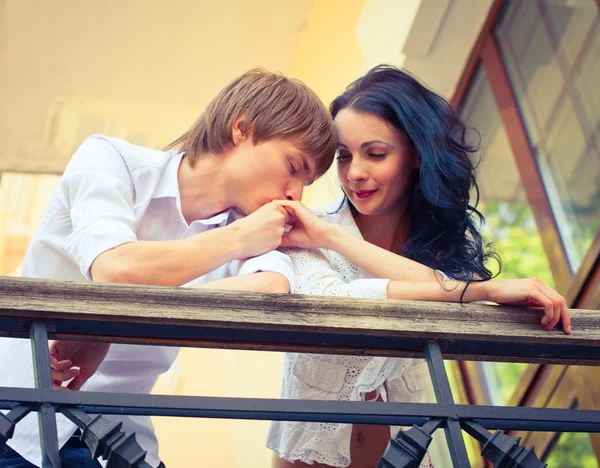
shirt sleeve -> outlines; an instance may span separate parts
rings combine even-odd
[[[387,287],[390,280],[374,278],[346,281],[339,273],[332,269],[324,254],[318,250],[307,250],[285,249],[293,265],[293,270],[296,276],[296,287],[290,291],[296,294],[369,298],[382,299],[387,298]]]
[[[98,136],[94,136],[87,139],[76,152],[67,167],[59,185],[59,196],[70,214],[72,225],[72,232],[68,237],[65,247],[67,254],[79,267],[81,272],[88,280],[92,280],[90,269],[93,262],[98,255],[125,243],[136,241],[136,220],[134,212],[134,189],[130,174],[125,161],[116,149],[106,140]]]
[[[230,276],[246,275],[258,272],[273,272],[282,274],[288,281],[290,285],[290,292],[293,292],[297,285],[296,276],[292,261],[288,255],[282,252],[275,250],[262,255],[244,260],[237,260],[230,263],[229,269]]]

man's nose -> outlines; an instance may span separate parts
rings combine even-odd
[[[301,182],[295,182],[288,187],[285,194],[286,199],[290,200],[291,201],[300,201],[302,196],[304,186]]]

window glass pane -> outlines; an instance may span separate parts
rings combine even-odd
[[[572,270],[576,272],[600,225],[600,94],[597,84],[600,80],[600,50],[598,5],[594,0],[569,1],[565,0],[544,0],[527,2],[509,0],[495,31],[510,81],[518,103],[533,151],[537,158],[542,176]]]
[[[561,50],[565,68],[570,69],[574,64],[585,43],[589,40],[588,35],[593,34],[595,19],[596,21],[596,5],[595,0],[578,0],[574,2],[567,0],[545,0],[540,4],[544,12],[543,18],[547,21],[547,25],[550,32],[552,42]]]
[[[537,5],[535,1],[509,1],[505,11],[496,29],[496,34],[512,85],[526,122],[531,141],[536,142],[548,119],[563,87],[564,81],[544,24],[541,19]]]
[[[595,27],[595,33],[583,52],[580,62],[575,70],[574,84],[577,95],[582,97],[581,102],[582,118],[591,136],[594,148],[597,152],[600,147],[600,88],[598,84],[600,81],[600,21],[597,16]]]
[[[565,243],[568,256],[574,263],[573,267],[577,268],[585,255],[600,224],[600,161],[584,137],[579,122],[573,118],[576,112],[571,101],[564,99],[559,103],[556,113],[547,135],[538,153],[540,168],[554,211],[561,235],[570,241]]]
[[[468,125],[478,130],[480,134],[480,143],[478,156],[480,163],[477,169],[477,176],[481,197],[480,209],[486,218],[484,233],[489,240],[493,241],[503,260],[503,270],[500,277],[509,278],[538,276],[552,286],[553,281],[549,266],[531,210],[526,200],[512,150],[484,69],[481,66],[476,74],[462,108],[462,116]],[[483,362],[482,365],[485,390],[492,404],[505,405],[509,403],[510,399],[526,368],[527,364]]]
[[[553,284],[550,269],[532,213],[526,199],[512,150],[484,69],[479,68],[462,108],[462,116],[467,124],[480,132],[480,148],[477,156],[480,161],[477,171],[477,178],[481,196],[480,208],[486,219],[485,234],[493,243],[503,258],[503,269],[500,277],[511,278],[537,276],[549,284]]]
[[[490,399],[492,405],[508,405],[514,392],[520,380],[528,365],[523,363],[487,362],[485,362],[483,368],[486,381],[489,391]],[[513,403],[518,404],[518,402]]]

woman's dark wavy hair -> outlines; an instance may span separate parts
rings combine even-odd
[[[409,74],[389,65],[379,65],[348,86],[344,93],[333,101],[330,108],[333,119],[344,108],[377,116],[407,134],[421,163],[419,169],[415,169],[413,177],[413,190],[410,207],[411,227],[408,239],[397,253],[435,269],[441,270],[453,278],[469,281],[489,280],[495,275],[486,267],[487,259],[494,258],[501,270],[501,262],[499,257],[484,240],[478,229],[484,222],[484,217],[476,208],[479,201],[479,192],[474,173],[476,165],[472,158],[478,147],[468,142],[467,137],[468,128],[454,108],[444,99],[425,87]],[[474,202],[470,203],[471,190],[475,191]],[[355,215],[356,210],[345,196]]]

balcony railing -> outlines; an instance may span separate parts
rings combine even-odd
[[[518,440],[500,432],[493,434],[487,430],[519,430],[575,432],[600,432],[600,410],[591,410],[455,405],[442,358],[475,360],[588,365],[600,365],[600,311],[571,310],[573,333],[567,336],[557,329],[549,333],[540,328],[540,310],[501,306],[440,303],[247,293],[170,288],[48,281],[19,278],[0,278],[0,335],[32,339],[37,389],[0,388],[0,409],[12,410],[0,420],[0,447],[11,436],[15,424],[31,411],[39,412],[44,467],[60,467],[56,434],[55,411],[62,412],[79,426],[94,456],[108,458],[108,466],[147,467],[142,449],[108,421],[88,414],[120,414],[381,424],[414,427],[390,442],[379,467],[417,467],[436,428],[444,428],[454,467],[469,467],[461,429],[483,443],[483,454],[497,466],[544,466],[531,450],[518,446]],[[51,389],[47,338],[159,345],[427,358],[438,403],[355,402],[202,397],[59,391]]]

